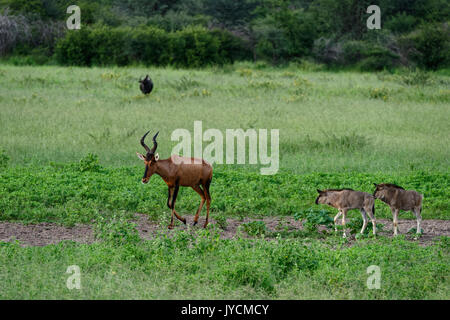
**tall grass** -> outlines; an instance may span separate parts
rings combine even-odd
[[[360,73],[342,72],[338,73],[305,71],[294,66],[283,69],[266,68],[257,69],[250,65],[243,63],[221,69],[179,70],[168,68],[96,68],[20,67],[0,64],[0,145],[11,159],[12,166],[33,163],[47,164],[51,161],[65,162],[80,158],[89,152],[98,154],[102,165],[136,165],[135,152],[140,150],[139,139],[147,130],[160,131],[158,151],[163,158],[169,156],[176,142],[170,141],[171,132],[178,128],[185,128],[192,132],[194,120],[203,120],[203,129],[256,128],[280,129],[280,167],[296,173],[357,171],[362,172],[406,172],[418,170],[446,172],[449,166],[450,153],[447,144],[450,134],[448,123],[450,98],[448,76],[432,75],[432,85],[406,85],[400,77]],[[150,97],[144,97],[139,91],[137,79],[148,72],[156,86]],[[389,88],[387,99],[370,97],[376,88]]]

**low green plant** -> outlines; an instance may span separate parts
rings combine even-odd
[[[415,70],[417,71],[410,71],[406,73],[400,75],[400,78],[401,82],[407,85],[412,86],[423,86],[431,83],[432,79],[430,73],[419,69]]]
[[[169,82],[169,85],[179,91],[185,91],[191,88],[199,86],[199,82],[185,75],[183,75],[180,79]]]
[[[310,209],[298,211],[294,214],[294,219],[299,220],[304,220],[303,227],[308,231],[316,231],[318,226],[324,226],[329,229],[333,226],[334,220],[330,217],[330,213],[328,210],[322,209],[308,208]]]
[[[215,216],[214,219],[216,223],[221,229],[226,230],[228,223],[225,215],[221,214],[219,214]]]
[[[97,154],[89,153],[86,156],[79,161],[79,170],[82,172],[90,171],[93,172],[98,172],[101,168]]]
[[[137,244],[140,240],[139,234],[136,228],[136,224],[131,222],[123,215],[114,213],[111,217],[107,217],[99,216],[94,227],[94,233],[96,238],[115,245],[132,244]]]
[[[369,90],[369,97],[372,99],[380,99],[384,101],[386,101],[389,99],[390,95],[390,90],[384,87],[380,87],[382,88],[373,88]]]
[[[265,235],[268,231],[266,225],[264,221],[254,221],[250,222],[242,224],[242,226],[244,230],[248,235],[253,236],[258,236]]]

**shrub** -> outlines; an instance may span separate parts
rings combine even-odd
[[[447,66],[450,62],[450,38],[449,29],[447,25],[436,24],[436,25],[427,24],[423,26],[416,32],[409,36],[409,38],[412,42],[414,50],[411,50],[411,58],[420,66],[429,69],[435,70],[443,66]]]
[[[95,65],[128,65],[129,47],[128,37],[131,32],[130,28],[114,28],[100,27],[98,28],[92,29],[90,34],[92,50],[92,56],[91,63]]]
[[[420,85],[422,86],[427,84],[431,82],[431,78],[430,74],[426,72],[419,69],[419,70],[414,71],[410,71],[407,73],[400,76],[400,79],[404,84],[409,85]]]
[[[372,47],[374,48],[367,49],[364,53],[365,58],[360,61],[359,65],[359,69],[363,71],[378,71],[386,69],[392,69],[398,62],[399,56],[393,53],[389,50],[381,47]]]
[[[398,14],[391,19],[385,23],[384,27],[396,33],[402,33],[409,32],[413,30],[417,24],[417,20],[414,16],[408,15],[405,12],[401,12],[403,13]]]
[[[65,37],[60,39],[57,43],[55,52],[58,62],[62,64],[69,65],[90,66],[94,55],[94,48],[92,44],[93,40],[91,35],[92,33],[89,28],[82,28],[79,30],[72,30],[69,32],[67,32]]]
[[[125,65],[131,62],[141,62],[147,65],[163,65],[172,64],[178,67],[202,67],[208,65],[230,63],[242,54],[243,43],[228,32],[217,30],[211,31],[202,27],[190,27],[174,32],[168,32],[154,27],[128,28],[85,27],[80,30],[74,30],[67,32],[66,36],[58,41],[56,48],[56,57],[61,64],[86,66],[95,65]]]
[[[99,164],[98,157],[97,155],[90,153],[85,157],[83,158],[79,161],[79,169],[81,172],[90,171],[99,171],[101,167]]]
[[[302,219],[306,220],[303,223],[304,228],[308,231],[316,231],[318,226],[322,225],[330,229],[333,225],[334,221],[329,215],[330,211],[323,209],[318,209],[310,208],[310,209],[299,211],[294,214],[294,219],[298,220]]]
[[[147,65],[167,65],[170,61],[169,33],[168,33],[163,30],[153,27],[149,27],[145,28],[141,28],[132,32],[130,48],[132,53],[133,60],[142,62]]]

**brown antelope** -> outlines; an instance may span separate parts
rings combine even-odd
[[[169,159],[159,160],[159,155],[155,153],[157,146],[156,138],[159,132],[157,132],[153,138],[153,146],[151,150],[144,142],[145,138],[149,132],[147,132],[140,140],[141,144],[147,152],[145,156],[139,153],[137,155],[145,164],[145,171],[141,182],[145,185],[149,181],[151,176],[155,173],[162,177],[168,188],[168,196],[167,205],[172,210],[171,221],[168,229],[173,229],[174,215],[186,225],[186,219],[179,216],[175,210],[175,204],[178,192],[180,186],[192,187],[201,197],[201,202],[195,216],[193,225],[197,224],[201,210],[206,199],[207,213],[204,228],[208,225],[211,198],[209,190],[213,172],[212,167],[209,163],[202,159],[190,158],[173,155]]]
[[[373,194],[376,199],[379,199],[389,205],[391,209],[393,216],[393,220],[394,236],[398,235],[398,218],[399,210],[411,211],[415,214],[417,221],[417,234],[421,233],[420,224],[422,219],[421,215],[423,195],[413,190],[406,190],[398,185],[386,183],[380,184],[374,184],[376,188]]]
[[[328,189],[323,191],[318,189],[317,190],[319,194],[315,201],[316,204],[326,204],[339,210],[338,214],[334,217],[335,231],[337,231],[336,224],[337,224],[337,220],[342,214],[342,224],[344,227],[343,237],[346,238],[345,224],[347,211],[353,209],[360,209],[363,219],[363,226],[360,233],[363,233],[368,223],[367,214],[369,215],[373,226],[373,234],[376,235],[376,220],[374,216],[375,210],[374,205],[375,197],[368,193],[345,188],[346,189]]]

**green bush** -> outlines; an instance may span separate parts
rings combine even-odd
[[[169,34],[163,30],[153,27],[148,27],[146,28],[141,28],[132,32],[130,48],[133,61],[141,61],[147,65],[167,65],[170,61],[171,54],[169,44]]]
[[[417,18],[411,15],[407,15],[405,12],[401,12],[403,13],[398,14],[384,24],[384,27],[396,33],[403,33],[412,31],[416,26],[418,21],[417,22]]]
[[[94,55],[94,48],[92,44],[92,34],[91,29],[87,28],[82,28],[79,30],[72,30],[66,33],[65,37],[61,38],[57,43],[55,52],[56,56],[58,62],[62,64],[69,65],[90,66]]]
[[[211,30],[201,27],[190,27],[174,32],[168,32],[154,27],[128,28],[87,27],[80,30],[74,30],[67,32],[65,37],[59,40],[56,47],[56,55],[58,62],[62,64],[87,66],[94,65],[126,65],[132,62],[139,62],[149,65],[163,65],[172,64],[178,67],[202,67],[208,65],[231,63],[237,58],[245,56],[245,50],[242,42],[228,32],[219,30]]]
[[[435,70],[441,67],[448,66],[450,62],[450,31],[448,25],[434,24],[436,25],[427,24],[423,26],[416,32],[409,36],[409,38],[412,42],[413,50],[411,50],[411,58],[420,66],[429,69]]]
[[[324,209],[319,209],[309,208],[311,209],[298,211],[294,215],[294,219],[299,220],[304,219],[303,226],[307,231],[316,231],[318,226],[324,226],[328,228],[332,227],[334,222],[332,218],[329,216],[330,212]]]
[[[85,157],[83,158],[79,161],[79,170],[82,172],[89,171],[98,172],[101,167],[99,164],[98,157],[97,155],[90,153]]]
[[[364,52],[365,58],[359,62],[359,66],[360,70],[365,71],[380,71],[385,69],[389,70],[393,68],[397,63],[399,57],[387,49],[380,47],[374,47]]]

